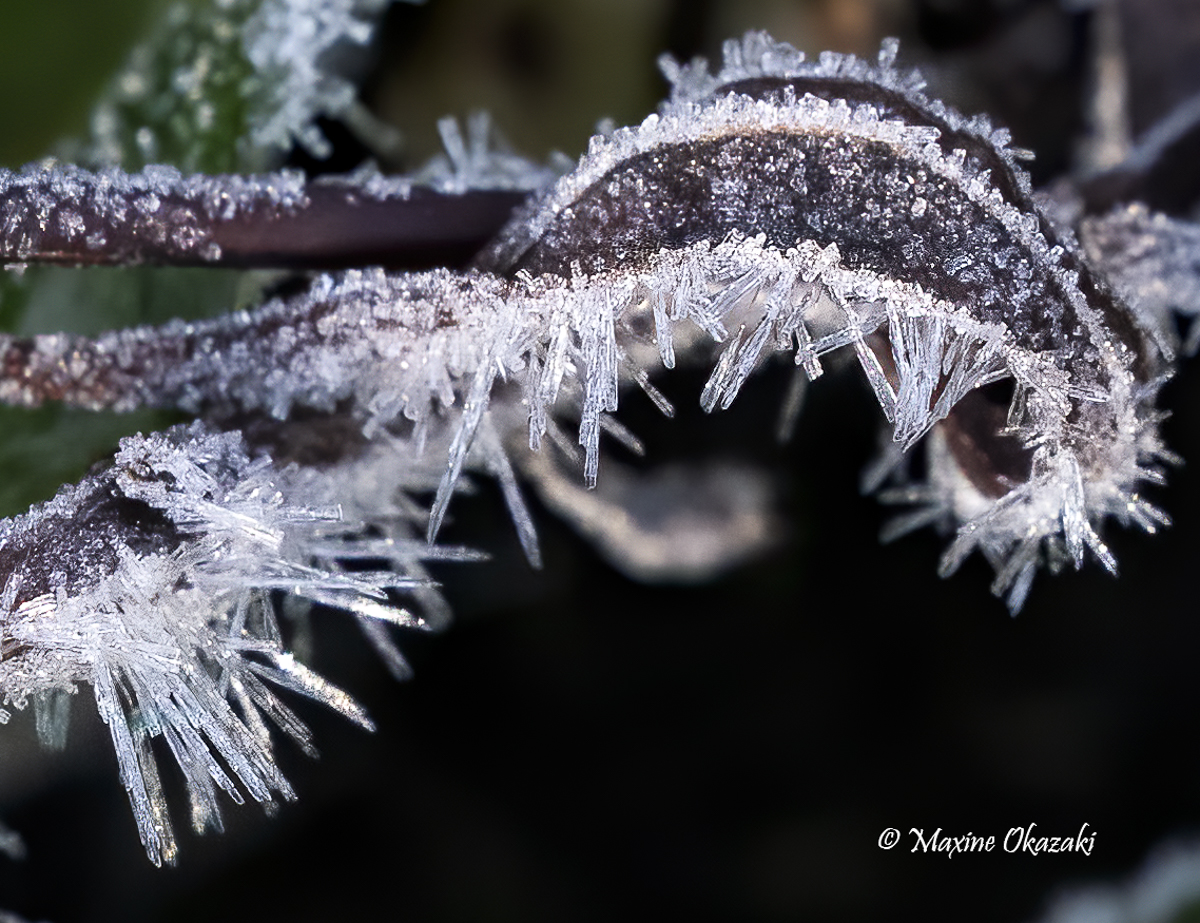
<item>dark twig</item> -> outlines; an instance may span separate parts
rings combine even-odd
[[[296,173],[255,176],[183,176],[170,168],[151,168],[135,175],[112,171],[95,173],[58,165],[52,168],[0,173],[0,264],[44,263],[74,265],[155,265],[328,269],[370,265],[408,269],[463,263],[497,232],[527,193],[507,190],[474,190],[458,194],[411,186],[405,181],[373,177],[363,181],[348,177],[304,182]]]

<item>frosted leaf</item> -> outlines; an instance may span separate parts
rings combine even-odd
[[[187,779],[195,828],[220,827],[217,788],[239,803],[245,793],[260,802],[293,795],[276,765],[262,719],[280,722],[287,732],[311,748],[304,725],[261,686],[260,679],[315,699],[368,728],[370,720],[350,697],[296,661],[282,647],[268,588],[274,586],[375,617],[359,600],[388,599],[388,587],[423,582],[400,574],[350,574],[333,558],[314,568],[309,548],[321,540],[314,530],[341,522],[326,493],[314,495],[297,469],[279,469],[265,456],[247,456],[240,436],[215,433],[198,424],[159,435],[125,439],[112,465],[23,516],[6,522],[0,535],[0,555],[7,576],[0,598],[0,689],[5,703],[23,707],[30,698],[73,691],[80,682],[92,684],[99,710],[112,735],[120,770],[150,859],[173,862],[176,849],[150,744],[161,736]],[[361,524],[340,523],[349,541]],[[412,615],[404,624],[419,626],[422,620]]]
[[[163,161],[188,171],[262,170],[276,165],[296,142],[317,156],[325,156],[329,144],[313,123],[319,116],[338,117],[351,108],[357,93],[346,72],[354,57],[345,52],[365,46],[388,0],[205,0],[199,3],[173,3],[144,43],[136,46],[92,113],[90,136],[85,143],[65,147],[64,156],[96,166],[122,165],[130,169]]]
[[[929,496],[945,498],[922,518],[966,523],[958,548],[980,548],[999,568],[995,588],[1017,609],[1038,561],[1062,554],[1078,565],[1083,549],[1112,566],[1093,524],[1111,514],[1125,519],[1141,481],[1157,479],[1157,462],[1168,456],[1156,435],[1151,386],[1163,362],[1128,311],[1097,278],[1070,235],[1043,216],[1004,133],[982,119],[967,119],[924,96],[920,76],[894,71],[895,44],[885,44],[878,65],[828,53],[815,62],[757,32],[726,46],[724,68],[712,76],[703,63],[664,66],[675,87],[671,101],[640,126],[597,137],[577,169],[517,217],[477,264],[516,275],[588,273],[597,278],[645,264],[648,240],[699,245],[731,234],[762,235],[768,250],[794,248],[814,259],[795,276],[772,272],[767,261],[740,275],[717,275],[706,263],[698,289],[718,292],[689,318],[717,339],[729,339],[704,393],[705,407],[727,406],[769,343],[794,339],[797,361],[815,378],[823,352],[852,344],[899,442],[909,446],[934,424],[946,426],[946,471],[932,470]],[[1002,377],[1015,381],[1007,422],[979,398],[956,413],[967,394]],[[686,314],[659,301],[647,285],[663,361],[673,362],[675,332],[663,322]],[[1011,513],[980,521],[993,504],[1026,483],[1026,501],[1013,496]],[[833,283],[846,264],[874,270],[866,279]],[[674,300],[691,303],[694,272],[677,279]],[[1059,489],[1082,478],[1086,491]],[[886,248],[861,245],[880,239],[895,242]],[[820,284],[804,291],[789,279]],[[918,286],[903,296],[895,283]]]
[[[254,0],[238,0],[232,3],[174,3],[167,8],[144,42],[136,45],[93,109],[86,138],[64,145],[61,152],[66,159],[97,167],[121,165],[131,170],[155,162],[169,162],[182,169],[216,171],[252,168],[262,169],[268,162],[261,151],[251,151],[235,143],[245,132],[243,86],[253,70],[241,47],[241,31]]]
[[[20,172],[0,171],[0,196],[4,217],[0,235],[0,254],[6,260],[22,261],[43,254],[69,261],[86,262],[93,251],[108,261],[140,262],[152,255],[201,263],[221,257],[221,223],[235,227],[256,212],[265,212],[264,218],[285,214],[307,205],[308,195],[301,174],[282,173],[256,177],[185,177],[173,168],[157,164],[135,174],[112,170],[96,173],[51,163],[31,166]]]

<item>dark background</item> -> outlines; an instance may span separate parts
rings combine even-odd
[[[703,378],[678,375],[662,382],[682,412],[669,424],[632,398],[621,418],[649,442],[649,464],[679,457],[748,459],[773,471],[788,535],[768,556],[704,586],[642,587],[617,574],[549,512],[535,510],[547,561],[539,574],[525,565],[494,490],[455,503],[447,538],[490,550],[494,560],[442,571],[458,619],[442,636],[405,638],[417,676],[395,685],[342,616],[318,613],[314,666],[362,700],[380,727],[370,736],[300,701],[324,755],[312,762],[282,741],[280,760],[301,798],[272,816],[230,805],[224,836],[182,834],[180,867],[157,871],[144,860],[105,731],[82,700],[66,755],[21,757],[32,735],[30,716],[18,715],[4,732],[10,781],[2,817],[26,837],[29,858],[0,864],[0,906],[46,920],[378,919],[540,921],[663,918],[790,920],[1033,920],[1062,886],[1127,877],[1155,845],[1200,828],[1200,688],[1195,596],[1200,542],[1200,379],[1187,366],[1165,393],[1167,443],[1189,460],[1154,497],[1176,524],[1155,537],[1110,526],[1105,532],[1122,567],[1117,580],[1090,562],[1082,572],[1040,577],[1018,619],[987,593],[991,569],[974,558],[949,581],[935,576],[944,538],[924,532],[883,548],[875,536],[891,513],[857,491],[860,471],[873,454],[880,413],[856,374],[829,376],[811,389],[794,442],[778,447],[770,436],[786,376],[775,369],[750,382],[731,410],[709,418],[695,409]],[[882,34],[902,35],[902,61],[918,63],[969,111],[989,111],[1039,156],[1034,171],[1042,182],[1067,171],[1082,128],[1089,17],[1046,2],[740,3],[558,4],[432,0],[426,8],[394,10],[366,96],[406,128],[481,104],[527,153],[552,144],[578,152],[595,118],[641,119],[662,92],[651,65],[656,51],[715,54],[721,39],[758,23],[799,46],[873,53]],[[1097,834],[1093,855],[912,855],[910,827],[997,836],[1033,822],[1045,834],[1073,836],[1084,823]],[[1136,61],[1135,75],[1167,70],[1136,102],[1150,112],[1189,78],[1171,55],[1198,29],[1195,13],[1137,3],[1146,29],[1171,23]],[[884,852],[876,840],[887,826],[904,832],[900,847]],[[178,778],[169,777],[177,826],[187,826]],[[523,118],[505,107],[504,94],[526,102]],[[359,156],[343,138],[339,158]]]

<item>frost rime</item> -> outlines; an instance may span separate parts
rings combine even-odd
[[[295,796],[276,766],[267,723],[275,723],[311,751],[308,730],[263,682],[314,698],[368,728],[370,719],[352,699],[287,654],[268,590],[273,586],[349,609],[366,622],[383,617],[394,623],[421,628],[423,620],[397,607],[370,604],[389,600],[389,588],[425,585],[424,574],[406,575],[399,559],[395,574],[345,574],[332,556],[319,568],[307,563],[323,541],[315,528],[339,523],[338,510],[293,471],[279,470],[265,456],[248,457],[240,438],[195,424],[156,436],[125,439],[111,467],[4,525],[0,546],[7,581],[0,592],[0,682],[5,702],[22,708],[28,698],[49,688],[72,691],[79,682],[91,683],[99,711],[110,731],[144,845],[154,863],[174,861],[176,850],[151,749],[153,738],[162,737],[187,778],[195,829],[220,828],[217,788],[240,803],[245,792],[258,802]],[[353,551],[353,530],[343,541]]]
[[[477,470],[498,478],[529,559],[538,560],[536,538],[514,474],[532,449],[564,445],[563,423],[576,420],[584,483],[599,478],[601,434],[630,438],[611,417],[631,384],[670,411],[650,377],[682,360],[711,363],[702,405],[726,408],[760,364],[783,352],[813,380],[829,352],[852,350],[892,429],[886,472],[917,439],[930,436],[925,480],[892,483],[888,496],[914,506],[891,531],[937,522],[958,528],[941,566],[947,574],[978,549],[997,570],[992,590],[1020,609],[1039,563],[1116,565],[1099,532],[1107,517],[1153,529],[1166,521],[1138,492],[1171,457],[1159,439],[1154,399],[1166,362],[1067,234],[1057,230],[1038,207],[1003,133],[924,98],[919,77],[894,70],[895,44],[885,44],[877,64],[827,55],[814,64],[758,33],[728,45],[722,70],[666,64],[676,90],[657,116],[594,141],[577,168],[530,202],[469,270],[399,274],[367,269],[314,277],[306,290],[218,320],[118,331],[92,339],[59,335],[0,341],[3,401],[30,405],[51,399],[89,407],[179,406],[210,421],[124,442],[112,466],[0,528],[0,558],[10,575],[0,595],[0,688],[11,705],[91,682],[150,858],[170,862],[175,852],[150,742],[161,736],[188,778],[195,827],[219,826],[216,790],[261,801],[292,796],[272,759],[268,722],[312,748],[308,733],[266,684],[301,692],[366,725],[361,708],[284,651],[271,597],[275,589],[349,611],[398,676],[407,668],[384,626],[424,627],[445,619],[445,607],[422,567],[431,556],[470,560],[470,553],[430,546],[464,474]],[[1147,313],[1159,310],[1144,277],[1168,265],[1193,282],[1191,227],[1133,215],[1101,222],[1090,246]],[[310,34],[274,0],[263,7],[262,34],[279,27],[312,60],[343,35],[356,41],[359,14],[377,3],[318,3]],[[509,182],[504,160],[446,127],[450,159],[433,178],[450,186]],[[269,453],[310,421],[341,425],[332,459],[284,465]],[[67,201],[77,173],[52,171],[44,209],[68,235],[83,234]],[[338,90],[307,76],[287,125],[336,100]],[[1149,239],[1143,255],[1122,268],[1102,234]],[[1006,409],[989,406],[980,386],[1011,379],[1013,396]],[[850,82],[855,92],[825,99],[815,91]],[[409,498],[436,491],[428,514]],[[866,246],[878,233],[898,246]],[[235,420],[246,436],[217,430]],[[900,97],[916,116],[899,120]],[[18,221],[3,233],[24,240]]]
[[[715,78],[698,68],[675,70],[676,94],[659,115],[595,140],[576,169],[532,201],[466,273],[388,274],[362,271],[317,279],[308,293],[226,321],[120,332],[92,341],[61,337],[8,343],[9,365],[26,369],[5,384],[7,401],[36,402],[47,393],[89,406],[172,405],[220,417],[253,410],[282,420],[297,407],[329,412],[346,402],[369,438],[409,420],[420,439],[445,439],[449,448],[427,532],[435,535],[481,426],[505,429],[526,416],[535,447],[560,407],[577,414],[585,482],[598,477],[600,440],[626,381],[651,389],[633,331],[651,329],[665,363],[681,352],[718,348],[715,369],[701,399],[707,409],[728,406],[757,365],[775,350],[789,350],[811,378],[819,374],[824,353],[851,346],[902,448],[942,425],[951,472],[931,466],[928,496],[944,498],[946,514],[964,524],[943,568],[950,570],[975,547],[998,566],[995,588],[1017,609],[1037,560],[1061,554],[1078,565],[1085,550],[1112,566],[1095,524],[1108,515],[1126,516],[1141,480],[1157,478],[1156,461],[1166,456],[1155,430],[1151,382],[1161,364],[1124,307],[1098,282],[1070,235],[1058,232],[1039,210],[1002,134],[923,99],[919,79],[892,71],[887,48],[879,66],[831,55],[810,66],[787,49],[753,34],[727,49],[727,65]],[[955,410],[974,389],[1005,377],[1014,381],[1005,434],[974,434]],[[861,100],[812,95],[832,78],[862,82]],[[1017,459],[1004,476],[966,463],[1001,450]],[[891,116],[897,93],[921,112],[909,122]],[[450,146],[463,170],[471,160],[460,143]],[[876,235],[905,243],[904,247],[871,247]]]

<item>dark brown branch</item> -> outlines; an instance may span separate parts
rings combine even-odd
[[[497,233],[527,194],[500,190],[479,190],[450,195],[423,188],[414,188],[407,200],[359,201],[334,186],[317,185],[309,188],[310,206],[272,219],[230,221],[214,229],[214,237],[223,251],[223,265],[329,269],[373,265],[396,269],[415,269],[464,264]]]
[[[152,168],[140,174],[93,173],[62,165],[36,171],[0,172],[0,264],[128,265],[132,264],[327,269],[374,265],[409,269],[465,263],[501,227],[526,194],[518,191],[478,190],[453,195],[378,177],[364,183],[348,177],[304,183],[296,175],[185,177],[167,168]]]

